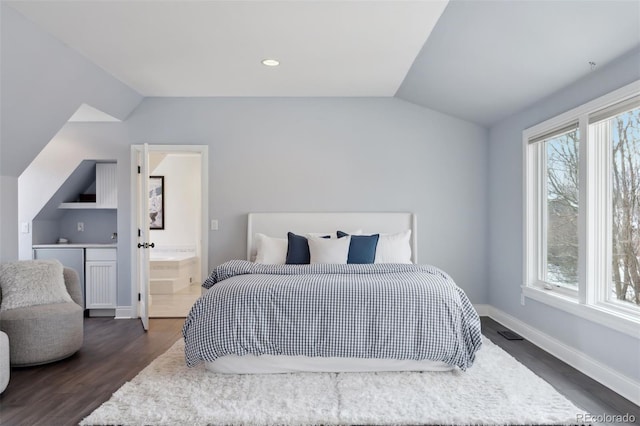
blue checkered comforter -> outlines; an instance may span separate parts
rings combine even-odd
[[[183,326],[186,362],[189,367],[227,355],[263,354],[320,357],[342,357],[429,360],[440,361],[466,369],[472,365],[475,355],[481,344],[481,329],[478,315],[465,294],[446,273],[433,266],[400,264],[336,265],[321,264],[303,265],[264,265],[236,259],[218,266],[202,285],[209,290],[195,302]]]

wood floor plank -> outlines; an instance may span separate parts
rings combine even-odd
[[[181,337],[182,318],[152,319],[149,333],[143,330],[138,320],[118,320],[103,318],[85,318],[85,339],[82,349],[72,357],[55,363],[35,367],[12,369],[9,386],[0,397],[0,424],[9,426],[36,425],[50,426],[75,425],[110,398],[112,394]],[[581,409],[593,414],[623,415],[630,412],[640,423],[640,408],[629,401],[540,349],[528,341],[508,341],[496,332],[507,329],[491,319],[482,317],[483,334],[553,386]]]

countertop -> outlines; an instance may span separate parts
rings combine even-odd
[[[118,243],[68,243],[66,244],[42,244],[32,245],[33,249],[48,248],[62,248],[60,249],[69,248],[116,248]]]

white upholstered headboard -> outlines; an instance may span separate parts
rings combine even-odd
[[[333,212],[324,213],[320,212],[312,213],[284,212],[286,213],[248,213],[247,242],[247,260],[255,259],[256,251],[254,244],[254,237],[257,232],[273,237],[286,238],[289,231],[300,235],[311,233],[334,233],[338,230],[348,232],[362,230],[363,234],[382,233],[396,233],[411,229],[412,262],[417,264],[417,219],[414,213],[396,212],[349,212],[345,213]]]

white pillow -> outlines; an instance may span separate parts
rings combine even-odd
[[[309,236],[316,237],[325,238],[323,237],[327,236],[330,238],[337,238],[335,231],[334,233],[310,233],[306,234],[307,238]]]
[[[66,288],[63,275],[63,265],[57,260],[30,260],[6,263],[0,266],[0,285],[2,292],[2,302],[0,306],[0,311],[38,305],[71,302],[73,301]]]
[[[375,259],[374,263],[412,263],[411,258],[412,253],[410,243],[411,229],[403,232],[394,234],[380,234],[376,249]]]
[[[316,237],[307,234],[308,245],[309,243],[310,261],[311,264],[319,263],[334,264],[346,264],[347,262],[350,242],[351,237],[349,236],[338,239],[331,239]]]
[[[260,233],[256,233],[254,238],[256,242],[256,248],[257,252],[255,260],[256,263],[269,264],[285,264],[286,260],[288,245],[288,240],[284,238],[274,238]]]
[[[305,234],[308,236],[317,237],[323,237],[328,236],[332,239],[338,238],[337,237],[337,232],[333,231],[335,232],[323,233],[309,233]],[[361,235],[363,230],[359,229],[352,232],[345,232],[346,234],[353,235]]]

